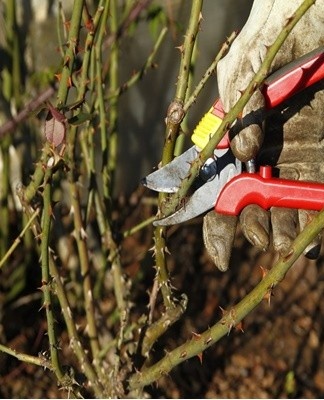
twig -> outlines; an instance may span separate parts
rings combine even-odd
[[[156,218],[154,215],[153,217],[151,217],[127,230],[123,232],[123,237],[126,238],[130,236],[144,228],[152,223]]]
[[[11,119],[5,122],[0,128],[0,140],[4,135],[14,131],[18,124],[22,122],[29,117],[31,113],[35,111],[44,104],[45,101],[49,99],[53,95],[55,91],[55,87],[51,86],[28,103],[25,106],[18,114]]]
[[[33,356],[23,353],[18,352],[15,350],[1,344],[0,345],[0,351],[10,355],[23,362],[24,362],[35,365],[52,370],[52,366],[50,362],[46,357],[41,355],[38,357]]]
[[[224,56],[228,50],[231,44],[237,36],[237,32],[233,32],[227,39],[225,43],[224,42],[220,50],[211,64],[194,90],[186,102],[183,107],[184,112],[187,113],[187,112],[194,102],[196,102],[198,96],[201,91],[204,87],[207,81],[214,72],[215,74],[216,67],[220,59],[224,57]]]
[[[117,30],[113,31],[105,41],[103,44],[103,49],[110,48],[111,44],[115,42],[123,36],[127,30],[131,23],[135,21],[143,10],[147,8],[148,6],[152,1],[153,0],[138,0],[130,10],[128,14],[118,27]],[[105,67],[104,70],[106,69]]]
[[[39,214],[40,210],[41,209],[36,209],[20,233],[16,238],[6,253],[0,261],[0,269],[1,269],[9,258],[13,253],[20,243],[26,232],[30,227]]]
[[[144,337],[141,351],[143,356],[147,357],[151,349],[154,344],[169,328],[172,325],[182,316],[186,309],[187,305],[188,299],[186,295],[182,295],[180,301],[174,308],[170,308],[161,316],[159,320],[150,325],[147,329]]]
[[[109,97],[119,96],[136,84],[140,80],[141,80],[149,68],[154,68],[153,60],[164,39],[168,29],[165,26],[161,31],[157,39],[151,52],[146,61],[140,70],[134,73],[129,80],[124,83],[118,88],[116,90],[109,93]]]

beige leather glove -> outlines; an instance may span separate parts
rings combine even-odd
[[[264,100],[259,90],[254,94],[244,110],[243,117],[230,132],[232,150],[236,157],[244,162],[254,158],[258,165],[273,165],[276,169],[278,176],[291,179],[324,182],[324,83],[320,82],[298,94],[265,115],[262,111]],[[258,70],[265,55],[267,46],[272,44],[287,20],[302,1],[288,2],[284,0],[255,0],[248,21],[235,41],[226,57],[222,59],[217,68],[219,91],[225,111],[229,111]],[[268,248],[272,230],[273,248],[283,255],[287,254],[292,241],[311,219],[314,212],[310,211],[276,208],[266,211],[255,205],[250,205],[243,210],[239,218],[243,233],[252,244],[263,250]],[[324,44],[324,0],[313,5],[299,22],[291,33],[274,60],[271,72]],[[237,218],[220,215],[211,210],[204,218],[203,232],[206,248],[218,268],[223,271],[228,268],[236,227]],[[321,241],[318,237],[304,252],[309,258],[317,258]]]

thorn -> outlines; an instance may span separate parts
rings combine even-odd
[[[203,362],[203,352],[199,353],[198,352],[197,356],[199,359],[201,366]]]
[[[224,316],[226,315],[226,310],[224,309],[220,306],[219,307],[221,311],[223,317]]]
[[[241,321],[235,326],[235,330],[240,331],[243,333],[244,333],[243,325],[243,321]]]
[[[65,20],[64,25],[68,32],[70,30],[71,22],[70,20],[67,21],[66,22]]]
[[[192,338],[197,341],[201,339],[201,334],[197,333],[192,331],[192,336],[193,334]]]
[[[68,56],[67,56],[64,61],[63,66],[68,66],[68,65],[70,61],[70,57]]]
[[[265,278],[265,275],[266,277],[269,271],[268,269],[263,267],[263,266],[260,265],[259,268],[261,269],[262,279]]]
[[[166,245],[164,248],[164,252],[170,255],[171,255],[171,253]]]
[[[211,343],[212,339],[211,337],[208,337],[205,342],[205,345],[209,345]]]
[[[294,253],[294,249],[292,248],[291,247],[288,253],[288,254],[283,257],[284,259],[284,261],[288,261],[292,256]]]
[[[185,351],[184,351],[180,354],[180,358],[185,358],[187,356],[187,352]]]
[[[87,234],[84,228],[82,227],[81,226],[80,233],[80,237],[82,240],[86,240],[87,238]]]
[[[93,34],[94,30],[94,26],[92,17],[90,15],[85,22],[85,27],[89,33]]]
[[[267,301],[270,308],[271,302],[271,298],[273,295],[273,284],[267,291],[263,298],[263,299]]]
[[[73,85],[71,75],[70,77],[69,75],[67,84],[68,88],[71,88]]]
[[[228,336],[230,332],[236,325],[236,312],[234,308],[231,308],[230,311],[227,311],[223,309],[223,308],[219,306],[220,310],[221,309],[223,317],[221,321],[222,324],[227,326],[228,330]]]
[[[184,54],[184,46],[182,43],[182,45],[175,47],[175,48],[179,50],[182,55]]]
[[[58,81],[59,83],[61,80],[62,74],[60,73],[56,74],[54,74],[55,77]]]
[[[294,16],[293,14],[292,16],[291,16],[286,19],[286,23],[285,26],[288,26],[291,21],[293,20]]]

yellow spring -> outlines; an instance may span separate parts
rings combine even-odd
[[[201,149],[205,147],[209,140],[211,136],[215,133],[222,122],[221,118],[211,113],[213,109],[211,108],[208,113],[205,114],[196,127],[191,137],[192,142]]]

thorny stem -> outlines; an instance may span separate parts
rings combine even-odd
[[[42,357],[42,356],[37,357],[22,353],[15,351],[15,350],[1,344],[0,345],[0,351],[10,355],[23,362],[39,366],[52,370],[52,366],[50,362],[48,361],[46,357]]]
[[[111,205],[110,205],[112,193],[114,185],[114,172],[116,168],[117,162],[118,125],[118,100],[116,97],[109,100],[109,123],[110,125],[108,133],[108,143],[106,165],[103,165],[103,175],[107,174],[107,181],[105,182],[109,191],[108,196],[105,200],[107,201],[107,210],[110,216],[111,210],[110,211]],[[110,83],[110,91],[117,91],[119,84],[118,85],[119,49],[116,41],[111,45],[110,52],[109,79]],[[110,29],[112,34],[116,35],[118,27],[117,8],[117,0],[110,0],[110,12],[111,16],[110,21]]]
[[[99,352],[99,345],[97,327],[95,316],[95,311],[90,273],[90,263],[87,246],[87,237],[86,232],[83,226],[82,215],[80,205],[80,197],[77,185],[78,184],[71,179],[71,173],[70,176],[71,204],[73,215],[75,231],[75,238],[78,250],[82,280],[83,292],[84,296],[86,317],[88,325],[88,334],[93,357],[96,359]]]
[[[187,113],[187,112],[192,105],[192,104],[196,102],[199,94],[204,87],[207,81],[213,73],[215,73],[216,68],[218,63],[220,59],[224,57],[224,56],[228,50],[231,44],[237,36],[237,32],[233,32],[227,39],[225,43],[224,42],[220,50],[211,64],[208,68],[200,81],[197,85],[193,92],[185,103],[183,107],[184,112]]]
[[[228,129],[242,111],[256,89],[261,85],[268,74],[272,61],[283,43],[293,28],[304,14],[315,2],[315,0],[304,0],[304,1],[287,22],[275,41],[269,48],[266,56],[259,70],[245,90],[241,97],[225,117],[219,128],[199,154],[198,158],[193,162],[189,170],[187,177],[183,179],[180,187],[176,194],[171,197],[161,205],[161,211],[162,215],[167,216],[173,213],[184,197],[185,199],[186,194],[198,173],[199,169],[210,156]]]
[[[169,107],[167,115],[166,136],[162,157],[162,166],[168,163],[172,160],[176,141],[179,131],[180,124],[184,116],[183,105],[186,95],[188,85],[190,69],[190,64],[197,34],[201,18],[202,0],[192,1],[192,5],[189,25],[187,30],[183,47],[181,45],[181,60],[179,70],[179,78],[177,84],[175,96],[174,100]],[[165,228],[156,227],[154,231],[155,253],[157,275],[163,298],[164,305],[168,309],[174,307],[165,256],[166,243],[165,240]],[[159,209],[163,203],[166,195],[160,192],[159,197]]]
[[[110,47],[112,43],[117,42],[125,33],[132,22],[136,20],[142,11],[147,8],[152,1],[153,0],[139,0],[130,8],[128,13],[124,19],[120,24],[115,32],[112,32],[103,44],[103,49]],[[104,70],[106,69],[105,67]]]
[[[103,388],[99,382],[95,371],[89,360],[83,345],[81,342],[75,323],[73,319],[71,308],[67,297],[65,288],[63,284],[58,270],[52,258],[50,260],[50,271],[53,278],[55,282],[55,287],[57,296],[59,300],[62,310],[63,315],[66,325],[70,342],[71,347],[77,357],[82,368],[88,380],[93,386],[97,398],[103,398]]]
[[[176,139],[178,135],[180,123],[181,123],[184,116],[183,106],[187,91],[190,72],[190,65],[194,48],[194,46],[201,19],[202,0],[198,0],[196,1],[192,1],[192,5],[189,24],[185,37],[184,43],[181,47],[180,45],[181,59],[179,70],[179,77],[176,89],[175,97],[169,108],[167,118],[166,135],[166,139],[163,150],[162,159],[162,166],[167,164],[172,160]]]
[[[88,326],[88,331],[92,353],[94,359],[94,363],[100,374],[100,368],[98,364],[99,344],[97,326],[95,318],[95,310],[93,298],[92,285],[90,273],[90,263],[87,245],[87,240],[85,228],[83,226],[81,203],[77,180],[75,173],[76,168],[75,163],[76,127],[72,126],[69,132],[68,143],[68,159],[70,170],[68,174],[70,184],[71,198],[71,207],[73,211],[73,216],[75,231],[75,238],[77,245],[80,262],[80,266],[83,283],[83,291],[85,303],[85,309]],[[77,101],[83,101],[88,83],[88,71],[91,58],[91,51],[96,31],[102,15],[103,7],[99,6],[94,18],[93,25],[87,35],[85,42],[85,52],[82,65],[82,69],[80,83],[78,87],[78,92]],[[78,11],[78,17],[81,18],[82,10],[81,8],[81,15]]]
[[[42,278],[42,285],[41,289],[43,293],[44,301],[44,307],[46,311],[47,326],[47,330],[49,341],[52,368],[60,383],[64,377],[64,373],[59,362],[58,347],[58,343],[56,335],[55,324],[54,320],[51,287],[52,284],[49,269],[49,240],[50,234],[52,213],[51,198],[51,178],[52,172],[49,168],[45,174],[45,184],[43,196],[44,201],[41,228],[42,235],[41,246],[41,256]]]
[[[286,274],[307,246],[324,228],[324,210],[311,221],[295,240],[292,245],[288,256],[280,258],[272,268],[263,278],[260,283],[235,306],[226,312],[221,320],[207,330],[200,334],[196,334],[185,343],[169,353],[158,362],[142,371],[135,374],[130,378],[129,385],[130,391],[138,389],[157,381],[161,377],[168,374],[171,370],[179,364],[192,357],[202,354],[206,349],[214,344],[221,338],[230,332],[232,328],[236,327],[242,319],[248,315],[272,291],[275,286],[283,280]]]
[[[104,8],[100,5],[97,9],[93,22],[90,27],[85,42],[84,56],[83,59],[81,71],[80,85],[78,87],[78,100],[83,100],[85,95],[89,79],[88,74],[89,66],[91,58],[91,54],[93,47],[95,36]]]
[[[165,26],[161,31],[158,37],[150,54],[144,64],[142,68],[131,76],[129,80],[124,83],[114,91],[110,91],[109,97],[118,97],[137,83],[146,73],[149,68],[154,68],[155,66],[153,62],[157,52],[161,45],[163,41],[168,30]]]
[[[60,81],[57,98],[57,102],[59,106],[66,104],[69,89],[71,86],[73,69],[76,55],[77,54],[78,34],[80,30],[82,11],[84,4],[84,0],[75,0],[73,7],[68,42],[68,46],[63,61],[64,63],[60,77]],[[28,186],[26,187],[24,195],[24,201],[29,202],[33,199],[44,177],[44,172],[43,165],[46,165],[49,157],[52,155],[48,145],[45,143],[41,156],[41,160],[36,167],[34,173]]]
[[[75,60],[78,50],[79,35],[84,4],[84,0],[75,0],[74,2],[71,19],[69,33],[67,50],[66,50],[63,61],[63,66],[62,71],[60,77],[60,84],[57,96],[58,102],[58,106],[66,104],[69,89],[72,84],[72,75],[74,67]]]
[[[129,319],[129,305],[127,301],[127,288],[123,273],[118,246],[111,234],[111,245],[109,257],[108,259],[111,265],[111,269],[114,285],[114,291],[117,303],[120,324],[118,333],[117,348],[119,353],[124,340],[125,329]],[[104,158],[103,169],[103,175],[106,179],[107,191],[105,201],[107,210],[109,217],[109,221],[111,221],[111,205],[114,183],[114,175],[117,164],[118,123],[118,97],[112,97],[109,102],[109,122],[110,126],[108,132],[107,152],[106,153],[108,158]],[[109,71],[110,91],[117,91],[119,84],[118,70],[119,66],[119,51],[116,39],[111,45],[110,50]],[[112,35],[117,37],[118,24],[117,5],[117,0],[110,0],[110,30]],[[116,355],[113,376],[113,380],[117,379],[120,368],[121,358],[118,353]],[[103,111],[100,116],[104,116]],[[112,232],[111,225],[110,232]]]
[[[0,231],[0,255],[3,256],[8,248],[8,239],[10,235],[9,230],[9,207],[8,200],[10,193],[10,184],[9,180],[10,172],[10,164],[9,151],[11,140],[10,136],[7,136],[1,140],[1,150],[2,166],[1,179],[0,202],[0,218],[1,222]]]

